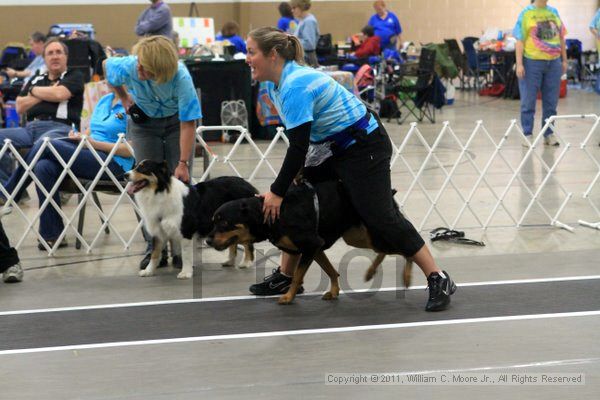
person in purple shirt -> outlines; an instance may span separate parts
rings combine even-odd
[[[387,10],[385,2],[381,0],[377,0],[372,4],[376,12],[369,20],[367,24],[373,27],[375,31],[375,35],[381,37],[381,49],[391,49],[396,50],[400,42],[402,30],[398,17],[392,12]]]
[[[169,6],[161,0],[151,0],[151,5],[145,10],[143,12],[138,19],[136,24],[135,31],[138,36],[162,35],[172,39],[173,35],[172,16]]]

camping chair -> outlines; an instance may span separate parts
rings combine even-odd
[[[481,87],[486,85],[490,82],[490,78],[492,67],[491,54],[485,53],[478,53],[473,44],[479,39],[474,37],[465,37],[462,41],[467,61],[468,69],[468,77],[474,81],[474,86],[477,91],[479,91]]]
[[[22,45],[15,45],[17,44],[12,45],[8,44],[4,49],[0,57],[0,68],[4,68],[12,66],[19,62],[19,60],[28,60],[28,56],[27,53]]]
[[[468,73],[468,65],[467,60],[465,55],[462,51],[456,39],[445,39],[444,41],[448,46],[450,55],[453,61],[457,67],[459,71],[460,90],[466,90],[471,89],[470,83],[467,77]]]
[[[359,69],[355,75],[354,80],[354,85],[358,90],[359,98],[365,103],[370,106],[372,106],[375,100],[375,77],[373,68],[368,64],[363,64]]]
[[[405,108],[408,111],[400,121],[400,123],[404,122],[409,115],[413,115],[420,123],[426,117],[431,123],[435,123],[435,108],[428,98],[430,94],[430,90],[435,90],[434,80],[436,76],[435,67],[436,51],[423,48],[420,57],[417,71],[416,82],[414,83],[407,82],[406,78],[402,76],[399,84],[394,85],[394,92],[401,103],[399,109]]]

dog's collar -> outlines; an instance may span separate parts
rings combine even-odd
[[[320,213],[319,201],[315,187],[309,182],[305,180],[304,183],[307,187],[313,191],[313,202],[315,210],[316,216],[316,231],[318,232],[319,227]]]

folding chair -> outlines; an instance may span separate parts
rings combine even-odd
[[[456,39],[445,39],[444,41],[448,46],[450,55],[454,63],[457,67],[459,71],[460,90],[464,90],[466,89],[468,90],[472,88],[467,78],[468,72],[468,65],[467,60],[465,55],[462,51]]]
[[[427,98],[430,94],[430,90],[436,90],[434,84],[436,51],[423,48],[420,56],[415,83],[407,83],[405,76],[401,77],[400,83],[394,86],[394,90],[400,102],[400,111],[403,107],[408,111],[399,122],[401,123],[405,121],[409,115],[413,115],[421,123],[425,117],[432,123],[435,123],[435,107]]]
[[[98,197],[98,193],[102,193],[116,195],[120,195],[121,193],[120,189],[116,186],[112,180],[99,180],[91,194],[92,200],[101,211],[104,212]],[[78,205],[83,199],[84,195],[78,188],[71,178],[67,176],[60,186],[60,192],[69,193],[78,195]],[[77,232],[83,237],[83,229],[85,218],[86,207],[84,205],[79,212]],[[93,181],[79,178],[80,182],[85,189],[88,190]],[[78,236],[75,246],[77,250],[81,248],[81,242]],[[136,209],[134,210],[138,223],[140,222],[141,218]],[[110,234],[110,230],[107,224],[104,230],[106,234]],[[128,181],[120,181],[124,188]],[[100,220],[102,224],[105,222],[102,216],[100,214]]]
[[[473,44],[479,39],[475,37],[465,37],[462,41],[467,61],[468,69],[468,78],[471,78],[474,82],[474,87],[478,92],[482,86],[486,85],[490,82],[490,78],[492,67],[491,54],[487,53],[478,53]]]
[[[11,66],[16,62],[20,60],[24,60],[28,58],[27,54],[24,48],[21,44],[10,44],[5,47],[0,56],[0,68],[5,68]]]

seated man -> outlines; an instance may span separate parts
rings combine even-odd
[[[11,68],[6,68],[4,72],[5,72],[9,79],[18,78],[23,78],[26,84],[33,75],[34,75],[39,71],[40,75],[46,72],[46,67],[43,55],[42,55],[46,39],[45,35],[39,32],[34,32],[29,39],[29,43],[31,47],[31,51],[35,54],[35,58],[31,62],[23,71],[17,71]]]
[[[52,140],[52,145],[62,160],[66,163],[72,158],[83,135],[88,136],[89,143],[97,152],[101,159],[105,160],[117,141],[119,133],[125,133],[127,122],[126,112],[120,100],[115,94],[113,89],[112,93],[107,94],[100,99],[93,112],[90,122],[90,128],[81,134],[71,131],[67,138],[57,138]],[[33,172],[47,191],[51,191],[64,169],[53,152],[47,148],[39,158],[33,168]],[[52,248],[64,228],[61,216],[50,203],[41,214],[39,233]],[[93,180],[100,170],[101,165],[89,149],[84,146],[71,166],[71,170],[77,178]],[[132,168],[134,161],[128,147],[124,144],[119,144],[114,156],[108,164],[108,168],[117,179],[122,179],[124,173]],[[5,185],[5,189],[10,193],[16,189],[25,172],[23,167],[19,166]],[[25,158],[28,165],[35,158],[44,141],[38,141],[31,149]],[[18,201],[32,180],[28,177],[20,188],[14,199]],[[37,187],[40,207],[45,201],[47,196]],[[60,206],[59,192],[55,191],[53,199]],[[105,172],[101,179],[110,180],[109,176]],[[40,242],[39,250],[47,250]],[[59,247],[66,247],[66,242],[62,241]]]
[[[75,70],[67,70],[68,47],[57,39],[51,39],[44,45],[43,54],[47,72],[33,77],[24,87],[16,101],[16,107],[18,114],[27,114],[27,123],[24,127],[0,129],[0,146],[2,146],[5,139],[10,139],[15,149],[32,147],[33,143],[43,137],[66,137],[72,126],[78,127],[80,122],[80,116],[83,104],[84,85],[81,73]],[[13,170],[12,159],[5,156],[0,161],[0,181],[5,182]]]
[[[380,47],[380,38],[375,35],[373,26],[367,25],[361,30],[362,36],[359,43],[353,55],[358,58],[361,58],[379,55],[381,50]]]
[[[235,47],[235,53],[241,53],[246,54],[247,51],[245,42],[243,38],[239,36],[239,25],[233,21],[229,21],[224,24],[221,30],[221,34],[217,35],[216,38],[217,41],[227,41]]]

